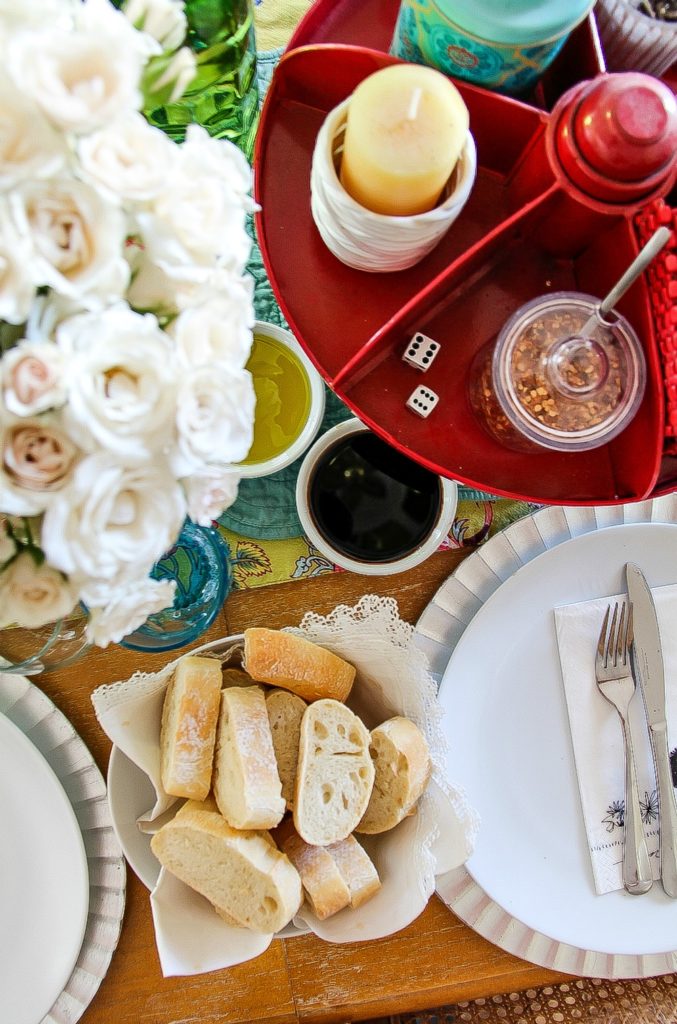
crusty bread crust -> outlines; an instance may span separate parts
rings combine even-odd
[[[368,806],[364,815],[355,830],[359,833],[377,834],[391,829],[412,812],[414,806],[424,791],[431,773],[431,764],[427,741],[416,725],[405,717],[395,716],[371,731],[370,750],[375,766],[375,780]]]
[[[163,787],[168,794],[199,800],[205,798],[210,790],[213,758],[222,681],[221,664],[217,659],[201,656],[187,655],[179,661],[167,688],[163,705],[160,740],[161,756],[161,774]]]
[[[244,666],[247,672],[254,680],[292,691],[308,702],[328,697],[345,702],[354,682],[356,670],[351,664],[329,651],[305,639],[284,631],[261,628],[251,628],[244,631]]]
[[[152,850],[162,865],[186,884],[207,898],[227,922],[258,932],[271,933],[278,931],[289,923],[301,904],[302,890],[299,874],[288,859],[262,832],[234,830],[211,806],[189,801],[172,820],[162,827],[151,841]]]
[[[343,704],[335,700],[323,699],[310,704],[302,718],[294,807],[294,825],[300,836],[310,845],[325,846],[346,838],[360,821],[366,809],[374,780],[374,768],[369,752],[369,733],[359,718]]]
[[[278,771],[282,785],[282,793],[288,809],[293,808],[295,783],[297,768],[301,721],[307,705],[299,696],[282,689],[275,689],[266,693],[265,697]]]
[[[221,814],[234,829],[263,829],[274,827],[282,819],[285,809],[275,757],[269,720],[263,691],[259,686],[241,687],[237,686],[222,690],[213,777],[214,795]]]
[[[318,918],[323,920],[346,907],[358,908],[382,887],[376,868],[358,841],[351,835],[340,841],[323,847],[309,845],[286,822],[277,838],[280,847],[288,856],[299,872],[308,902]]]

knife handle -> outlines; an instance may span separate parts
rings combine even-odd
[[[662,887],[668,896],[677,898],[677,808],[670,764],[666,723],[661,723],[651,726],[655,765],[658,788],[660,819],[660,858]]]

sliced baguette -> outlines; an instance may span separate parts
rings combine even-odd
[[[347,698],[354,681],[356,670],[351,664],[329,651],[305,639],[283,631],[261,628],[251,628],[244,631],[244,668],[254,680],[292,691],[306,701],[330,698],[343,701]]]
[[[321,921],[347,906],[358,907],[368,900],[381,886],[377,871],[367,854],[356,839],[351,835],[341,841],[322,847],[308,845],[293,829],[280,841],[281,847],[299,872],[306,896],[311,907]]]
[[[323,699],[309,705],[302,718],[293,816],[297,832],[310,845],[324,846],[345,839],[360,821],[366,809],[374,780],[374,768],[369,752],[369,732],[357,716],[343,704],[335,700]]]
[[[261,833],[235,830],[208,804],[190,801],[151,839],[151,849],[162,865],[182,881],[208,899],[227,922],[261,933],[275,933],[289,923],[301,904],[302,890],[299,874],[285,855]]]
[[[161,775],[163,787],[168,794],[200,800],[207,796],[211,785],[212,766],[222,682],[221,662],[213,658],[189,655],[179,661],[167,689],[163,705],[160,739],[161,757]]]
[[[396,716],[371,731],[370,750],[375,766],[375,781],[367,809],[356,829],[358,833],[377,834],[391,829],[410,813],[425,789],[431,772],[431,764],[427,741],[416,725],[404,717]]]
[[[287,808],[292,809],[298,757],[301,721],[307,705],[300,697],[286,690],[274,689],[266,693],[265,698],[271,729],[272,739],[278,770],[282,785],[282,794],[285,799]]]
[[[263,690],[259,686],[241,687],[229,687],[222,691],[214,764],[213,791],[220,812],[231,826],[238,829],[265,829],[276,826],[283,817],[286,805],[281,792],[281,784],[276,763],[270,727]]]

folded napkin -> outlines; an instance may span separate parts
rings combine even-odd
[[[399,713],[415,721],[427,736],[433,763],[432,779],[415,812],[385,835],[359,837],[378,868],[383,888],[360,908],[343,911],[320,922],[304,904],[293,924],[333,943],[376,939],[405,927],[421,913],[435,887],[435,877],[463,863],[470,854],[478,827],[477,817],[462,795],[445,779],[445,742],[441,708],[425,657],[413,643],[413,627],[400,619],[395,600],[368,595],[352,608],[342,605],[326,618],[308,613],[296,632],[352,662],[357,668],[356,680],[347,702],[370,728]],[[275,936],[258,934],[224,924],[205,900],[163,869],[151,896],[156,942],[164,976],[195,974],[227,967],[261,954]],[[155,831],[180,803],[163,791],[160,774],[159,732],[164,694],[177,659],[155,674],[137,674],[130,679],[100,687],[91,695],[97,717],[107,736],[149,777],[156,799],[137,823],[143,832]],[[216,649],[220,658],[236,657],[240,645],[225,640]],[[213,642],[195,652],[215,648]]]
[[[601,894],[623,888],[622,867],[625,786],[622,729],[619,714],[602,696],[595,681],[594,659],[604,614],[608,605],[627,596],[622,594],[554,609],[557,639],[580,793],[596,891]],[[654,880],[660,877],[658,833],[658,803],[650,742],[640,685],[630,705],[630,725],[634,749],[641,811]],[[677,584],[652,589],[659,624],[665,668],[667,719],[670,751],[677,749],[677,631],[673,628],[677,615]]]

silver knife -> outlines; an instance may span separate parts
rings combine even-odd
[[[642,571],[634,564],[626,563],[626,577],[628,594],[633,607],[634,631],[632,650],[635,672],[641,686],[649,730],[657,783],[660,821],[660,857],[662,886],[667,895],[677,899],[677,805],[670,764],[667,730],[664,668],[659,630],[653,597]]]

